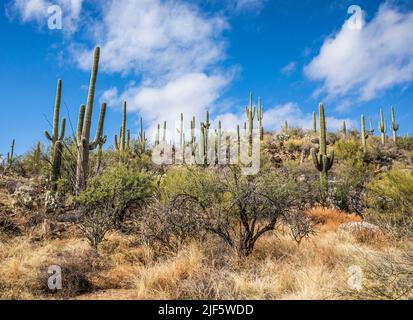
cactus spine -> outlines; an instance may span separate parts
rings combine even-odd
[[[52,144],[52,148],[51,161],[52,167],[50,179],[51,181],[51,189],[54,193],[57,189],[57,181],[60,177],[62,160],[61,160],[63,149],[63,141],[65,134],[65,129],[66,119],[63,117],[60,130],[60,136],[59,133],[59,125],[60,109],[61,101],[62,81],[58,79],[55,101],[53,121],[53,130],[51,136],[48,131],[44,132],[45,136]]]
[[[119,132],[119,141],[117,135],[114,136],[114,142],[116,150],[122,152],[128,149],[128,145],[127,138],[128,132],[126,128],[127,109],[127,105],[126,101],[123,102],[122,113],[122,121],[121,126]]]
[[[380,110],[380,119],[378,127],[378,129],[381,134],[381,143],[384,145],[386,142],[386,130],[387,130],[385,121],[383,112],[384,111]]]
[[[264,136],[263,119],[263,109],[261,99],[259,96],[258,101],[257,117],[259,124],[260,136],[260,140],[262,141],[264,140]]]
[[[394,143],[398,142],[397,141],[397,132],[399,129],[399,124],[396,124],[395,117],[394,107],[392,105],[391,107],[391,119],[392,123],[393,139]]]
[[[311,151],[312,156],[314,164],[317,169],[320,173],[320,181],[322,193],[322,199],[324,202],[327,198],[328,192],[328,172],[331,168],[334,162],[334,152],[335,151],[331,150],[328,156],[327,154],[326,128],[324,108],[322,102],[319,106],[319,124],[320,128],[319,146],[319,154],[317,155],[314,147]]]
[[[313,125],[313,132],[316,133],[317,133],[317,122],[316,113],[314,110],[312,115]]]
[[[76,184],[75,191],[77,195],[86,188],[89,166],[89,152],[94,149],[105,140],[102,136],[106,111],[106,104],[102,103],[98,125],[94,141],[90,143],[90,134],[93,110],[95,89],[100,57],[100,48],[97,46],[94,52],[94,57],[90,80],[87,102],[86,106],[86,110],[81,107],[80,114],[81,116],[78,122],[78,129],[81,129],[82,133],[78,132],[79,136],[77,142],[78,154],[76,176]],[[83,110],[85,110],[82,116],[81,114]]]
[[[362,114],[361,117],[361,135],[363,150],[365,154],[367,151],[367,145],[366,140],[368,139],[369,135],[370,134],[366,133],[365,125],[365,121],[364,114]]]
[[[248,123],[248,142],[249,146],[248,147],[248,153],[250,157],[252,154],[253,134],[253,128],[254,130],[253,124],[256,112],[256,110],[252,103],[252,93],[250,93],[249,102],[249,108],[247,105],[246,110],[246,115]]]

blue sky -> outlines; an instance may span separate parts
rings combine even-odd
[[[233,127],[242,122],[249,91],[262,97],[265,110],[264,124],[267,130],[277,130],[286,119],[293,125],[308,127],[312,112],[321,100],[326,104],[329,129],[336,130],[344,119],[352,126],[358,127],[361,113],[373,118],[373,124],[377,127],[378,115],[381,106],[389,118],[390,105],[394,104],[401,134],[413,133],[413,88],[413,1],[392,1],[302,0],[298,1],[276,0],[209,0],[199,1],[125,0],[4,0],[0,9],[0,85],[1,91],[0,154],[7,153],[11,140],[16,138],[16,150],[20,155],[38,141],[46,142],[42,132],[50,127],[57,78],[63,80],[62,113],[75,127],[79,105],[85,103],[93,48],[97,44],[103,47],[94,116],[98,117],[99,102],[108,102],[110,109],[107,115],[105,129],[110,141],[119,128],[121,100],[128,101],[128,126],[134,134],[138,133],[138,116],[143,115],[148,132],[165,119],[171,124],[182,110],[187,120],[194,115],[198,118],[207,110],[211,111],[213,119],[221,119],[226,127]],[[55,4],[61,6],[63,17],[63,30],[49,30],[47,7]],[[352,16],[347,13],[348,6],[358,4],[363,10],[363,24],[360,30],[348,27]]]

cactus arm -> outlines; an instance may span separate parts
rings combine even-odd
[[[60,133],[59,140],[63,142],[65,135],[66,120],[64,117],[62,120]]]
[[[318,171],[322,171],[322,166],[317,153],[315,149],[313,147],[311,150],[311,154],[313,162],[315,166]]]
[[[83,103],[80,107],[79,112],[77,126],[77,132],[76,136],[78,145],[80,145],[82,134],[84,121],[85,113],[85,109],[86,107]]]
[[[46,138],[47,139],[52,142],[53,139],[52,138],[49,132],[46,130],[45,132],[44,130],[44,135]]]
[[[107,107],[106,103],[102,103],[101,108],[99,119],[94,141],[89,145],[89,150],[93,150],[102,142],[102,138],[104,127],[104,122],[106,113],[106,109]]]
[[[94,52],[94,57],[92,69],[87,100],[85,115],[84,124],[82,132],[82,139],[85,139],[86,143],[89,144],[91,125],[92,117],[94,100],[95,90],[98,70],[99,68],[100,48],[97,46]]]

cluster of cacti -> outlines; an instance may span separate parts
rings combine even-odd
[[[119,131],[119,140],[118,142],[118,137],[115,133],[114,140],[114,144],[117,151],[122,152],[123,152],[130,149],[130,130],[126,129],[127,109],[127,105],[126,101],[123,102],[122,117],[122,122]]]
[[[387,129],[386,124],[384,117],[383,112],[384,111],[380,110],[380,119],[378,127],[378,129],[381,134],[381,141],[383,145],[386,143],[386,133]]]
[[[10,151],[7,154],[7,168],[8,168],[12,167],[14,160],[14,150],[15,144],[15,140],[14,138],[10,147]]]
[[[60,130],[60,135],[59,133],[60,107],[61,101],[62,81],[58,79],[57,88],[55,102],[54,110],[53,123],[53,130],[51,136],[48,131],[44,132],[46,138],[52,143],[51,156],[51,161],[52,167],[50,179],[51,181],[51,189],[54,193],[57,189],[57,182],[60,177],[61,172],[61,168],[63,147],[63,143],[65,132],[66,119],[63,117]]]
[[[319,153],[317,154],[314,148],[311,151],[312,156],[314,164],[317,169],[320,173],[320,181],[323,201],[325,201],[327,197],[328,191],[328,173],[332,166],[334,162],[334,152],[335,151],[331,150],[328,156],[327,153],[326,127],[326,125],[324,109],[324,105],[320,103],[319,108],[319,132],[320,130],[319,139]]]
[[[391,106],[391,120],[392,124],[393,138],[394,143],[398,142],[397,141],[397,132],[399,129],[399,124],[396,124],[395,117],[394,108],[395,107]]]
[[[89,88],[86,109],[83,104],[80,109],[77,130],[77,146],[78,152],[76,176],[76,183],[75,192],[78,194],[85,189],[87,181],[89,166],[89,155],[90,151],[95,149],[100,145],[104,144],[106,137],[102,137],[106,110],[106,104],[102,103],[98,125],[96,132],[95,139],[90,143],[90,136],[94,99],[95,89],[100,57],[100,48],[97,46],[94,52],[94,57]]]

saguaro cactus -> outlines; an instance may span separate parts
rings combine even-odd
[[[369,135],[366,131],[365,126],[365,121],[364,114],[362,114],[361,117],[361,135],[363,150],[365,154],[367,151],[367,145],[366,140],[368,139]]]
[[[317,122],[316,113],[314,110],[312,115],[313,125],[313,132],[316,133],[317,131]]]
[[[396,124],[395,117],[394,107],[392,105],[391,108],[391,118],[392,124],[393,140],[395,144],[397,141],[397,132],[399,129],[399,124]]]
[[[373,136],[375,131],[373,125],[372,118],[370,116],[369,124],[370,126],[369,133],[372,137]]]
[[[96,47],[94,54],[94,59],[91,74],[86,109],[81,106],[78,121],[78,138],[77,142],[78,154],[76,176],[76,184],[75,191],[77,195],[86,187],[89,165],[89,151],[96,149],[99,144],[102,144],[105,139],[102,135],[103,133],[104,122],[106,111],[106,104],[102,103],[98,125],[94,141],[90,143],[90,136],[94,99],[95,89],[100,57],[100,48]]]
[[[346,121],[343,121],[342,128],[342,134],[345,139],[347,135],[347,132]]]
[[[206,121],[201,123],[201,144],[204,160],[204,164],[207,165],[208,163],[208,144],[209,130],[211,125],[209,116],[209,112],[207,110],[206,115]]]
[[[260,140],[262,141],[264,140],[264,136],[263,119],[263,108],[260,96],[258,99],[258,102],[257,117],[259,124],[260,136]]]
[[[128,149],[127,136],[126,122],[127,114],[127,105],[126,101],[123,102],[122,117],[122,121],[119,134],[119,140],[118,142],[118,137],[116,134],[114,137],[114,142],[116,150],[122,152]]]
[[[141,116],[140,121],[140,125],[139,142],[139,146],[141,150],[141,152],[145,152],[146,150],[146,142],[147,142],[145,130],[144,132],[143,127],[143,119]],[[128,137],[129,135],[129,129],[128,131]],[[129,136],[128,139],[129,140],[130,140]]]
[[[7,168],[11,168],[12,164],[13,166],[14,158],[14,150],[15,144],[15,140],[14,138],[10,147],[10,151],[7,154]]]
[[[62,160],[61,160],[63,149],[63,141],[65,133],[65,129],[66,119],[63,117],[59,135],[59,127],[60,107],[61,101],[62,81],[58,79],[55,101],[53,121],[53,128],[52,135],[47,131],[44,132],[45,136],[52,144],[51,165],[52,163],[51,178],[51,189],[54,193],[57,188],[57,181],[60,177]]]
[[[253,108],[252,99],[252,93],[250,93],[249,102],[249,108],[247,105],[246,110],[246,115],[248,123],[248,145],[249,143],[248,151],[250,157],[252,154],[253,133],[254,125],[254,120],[256,112],[256,108],[254,106]]]
[[[378,129],[381,134],[381,143],[384,145],[386,142],[386,130],[387,130],[383,112],[384,111],[380,110],[380,119],[378,127]]]
[[[319,106],[319,124],[320,128],[319,144],[319,153],[317,154],[314,148],[311,151],[312,156],[314,164],[317,169],[320,173],[320,181],[323,201],[325,201],[327,197],[328,191],[328,173],[332,166],[334,162],[334,152],[335,151],[331,150],[328,156],[327,154],[326,128],[324,108],[322,102]]]

